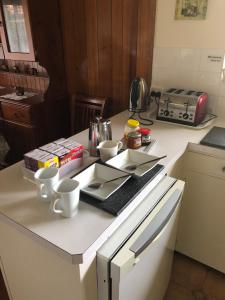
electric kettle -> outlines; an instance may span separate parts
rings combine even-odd
[[[143,112],[147,110],[148,93],[149,93],[147,84],[144,78],[140,77],[135,77],[131,84],[130,91],[130,95],[129,108],[128,110],[132,112]]]
[[[112,140],[112,136],[111,121],[108,119],[103,119],[100,117],[96,117],[95,120],[90,122],[89,133],[89,140],[88,142],[89,152],[91,156],[100,156],[99,151],[97,148],[100,142],[107,140]]]

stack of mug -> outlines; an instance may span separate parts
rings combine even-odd
[[[47,168],[42,168],[37,171],[34,176],[35,180],[38,190],[38,196],[41,201],[50,202],[50,210],[54,213],[59,214],[64,217],[69,218],[73,217],[77,213],[79,200],[80,191],[79,182],[70,178],[59,180],[59,169],[55,167],[51,167]]]

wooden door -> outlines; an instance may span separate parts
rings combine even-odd
[[[151,80],[151,74],[154,32],[156,0],[88,0],[66,1],[60,0],[62,20],[62,27],[64,43],[64,52],[69,93],[73,94],[77,92],[83,93],[95,96],[112,97],[113,101],[113,114],[128,108],[129,99],[129,90],[132,79],[136,76],[143,76],[150,86]]]

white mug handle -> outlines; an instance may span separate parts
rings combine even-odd
[[[123,148],[123,144],[120,140],[118,143],[118,151],[121,150],[122,146]]]
[[[57,202],[61,199],[59,198],[58,198],[54,200],[52,204],[52,211],[57,214],[62,214],[63,212],[64,211],[60,209],[56,209],[56,206]]]
[[[40,186],[40,193],[41,197],[46,199],[48,196],[46,192],[46,190],[44,193],[45,185],[46,184],[41,183]]]

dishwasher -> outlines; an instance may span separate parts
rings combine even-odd
[[[184,187],[184,182],[171,177],[165,176],[149,194],[145,198],[137,208],[120,227],[106,242],[97,252],[98,300],[162,300],[165,294],[169,281],[171,270],[176,239],[177,227],[180,205]]]

